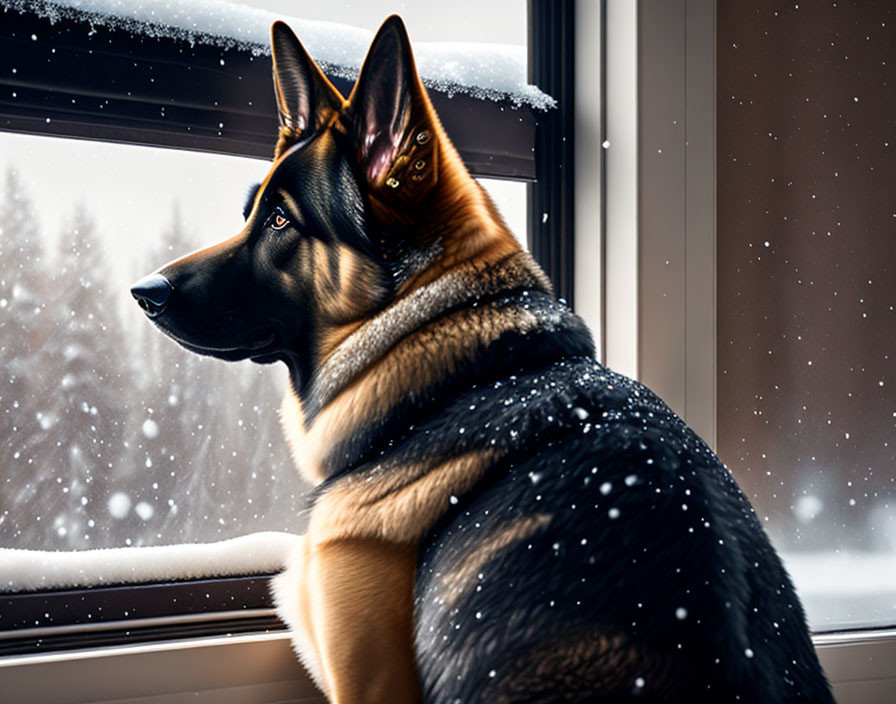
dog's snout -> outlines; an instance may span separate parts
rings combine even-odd
[[[160,274],[151,274],[137,281],[131,288],[131,293],[137,302],[149,317],[155,317],[163,312],[173,291],[173,286],[168,279]]]

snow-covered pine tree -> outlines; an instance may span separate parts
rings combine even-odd
[[[42,238],[36,212],[16,171],[8,166],[5,176],[0,204],[0,546],[41,547],[47,529],[45,515],[41,509],[39,498],[43,486],[51,480],[51,471],[41,460],[41,448],[45,445],[52,420],[47,406],[45,373],[35,353],[43,347],[50,323],[47,313],[48,285]]]
[[[119,536],[111,528],[108,509],[115,477],[122,471],[124,425],[128,416],[132,383],[130,371],[126,363],[127,343],[123,337],[109,271],[93,221],[82,204],[77,207],[71,222],[61,235],[53,273],[53,331],[41,351],[51,392],[47,400],[51,445],[44,454],[45,469],[51,473],[52,486],[41,491],[40,503],[49,525],[45,527],[44,548],[74,549],[120,545]]]

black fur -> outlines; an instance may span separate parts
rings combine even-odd
[[[804,613],[789,578],[747,500],[715,454],[651,390],[596,363],[588,329],[564,305],[541,292],[520,290],[477,304],[541,311],[559,322],[551,329],[504,335],[451,375],[405,401],[382,422],[357,435],[332,455],[346,463],[318,491],[354,472],[436,458],[453,458],[478,449],[493,451],[500,458],[470,492],[462,494],[421,543],[415,591],[417,657],[427,703],[483,702],[833,702],[806,629]],[[550,518],[529,537],[502,547],[484,562],[474,583],[452,602],[452,573],[508,525],[537,516]],[[468,312],[460,307],[445,313],[461,317]]]
[[[401,453],[452,451],[499,444],[507,454],[475,490],[463,496],[425,540],[420,556],[416,588],[418,658],[427,702],[573,701],[744,702],[833,702],[808,635],[804,614],[789,578],[749,504],[717,457],[669,408],[644,386],[610,371],[579,351],[584,341],[579,330],[569,329],[569,354],[557,354],[553,362],[456,393],[437,415],[399,445]],[[551,522],[529,538],[507,546],[484,565],[476,584],[448,609],[440,603],[446,589],[441,580],[482,540],[514,519],[547,514]],[[595,638],[617,638],[618,657],[595,658]],[[532,348],[514,347],[516,366],[525,370]],[[558,662],[549,657],[555,648],[569,649]]]

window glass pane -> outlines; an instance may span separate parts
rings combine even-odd
[[[887,9],[870,4],[846,7],[816,4],[783,10],[769,2],[744,4],[720,4],[718,44],[718,433],[720,454],[729,465],[788,563],[815,629],[896,624],[896,276],[896,190],[892,111],[896,96],[891,74],[896,55]]]
[[[0,527],[0,547],[61,550],[212,541],[260,530],[303,531],[305,487],[293,466],[279,425],[278,411],[287,380],[281,365],[259,367],[249,362],[232,364],[201,357],[181,348],[147,322],[129,294],[130,283],[176,257],[226,238],[242,229],[242,209],[249,186],[265,177],[268,162],[189,152],[0,133],[0,151],[5,157],[0,194]],[[483,179],[511,228],[525,241],[526,184]]]
[[[518,239],[524,248],[528,248],[527,239],[527,183],[494,179],[478,179],[479,182],[491,196],[505,222]]]
[[[129,284],[175,257],[240,231],[247,188],[264,176],[269,165],[259,160],[0,133],[0,151],[4,156],[0,201],[0,536],[0,546],[37,549],[75,549],[217,540],[257,530],[302,531],[303,486],[292,464],[277,420],[285,381],[284,370],[245,363],[229,364],[188,353],[149,324],[129,295]]]
[[[304,531],[305,485],[301,484],[282,437],[277,414],[286,382],[284,369],[206,359],[187,352],[148,324],[128,294],[130,283],[175,257],[235,233],[242,227],[241,211],[248,187],[266,174],[268,162],[196,153],[0,133],[0,457],[0,547],[60,550],[218,540],[258,530]],[[414,41],[469,41],[526,45],[526,6],[524,0],[506,0],[486,6],[468,1],[448,12],[427,2],[408,3],[400,9]],[[386,2],[349,7],[329,3],[317,8],[274,2],[249,3],[281,13],[375,29],[396,8]],[[482,179],[512,231],[526,242],[526,184]]]

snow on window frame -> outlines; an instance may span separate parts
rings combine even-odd
[[[217,0],[19,0],[0,0],[0,10],[32,14],[52,21],[71,20],[89,23],[92,28],[122,29],[138,35],[216,46],[223,50],[244,50],[258,56],[270,54],[269,27],[278,19],[286,21],[297,34],[310,54],[327,74],[349,80],[357,79],[362,61],[374,35],[369,30],[331,22],[313,21]],[[556,100],[527,81],[527,51],[525,46],[462,42],[413,42],[415,57],[422,81],[428,88],[448,95],[463,94],[479,99],[506,102],[516,108],[523,107],[546,111],[556,107]]]

